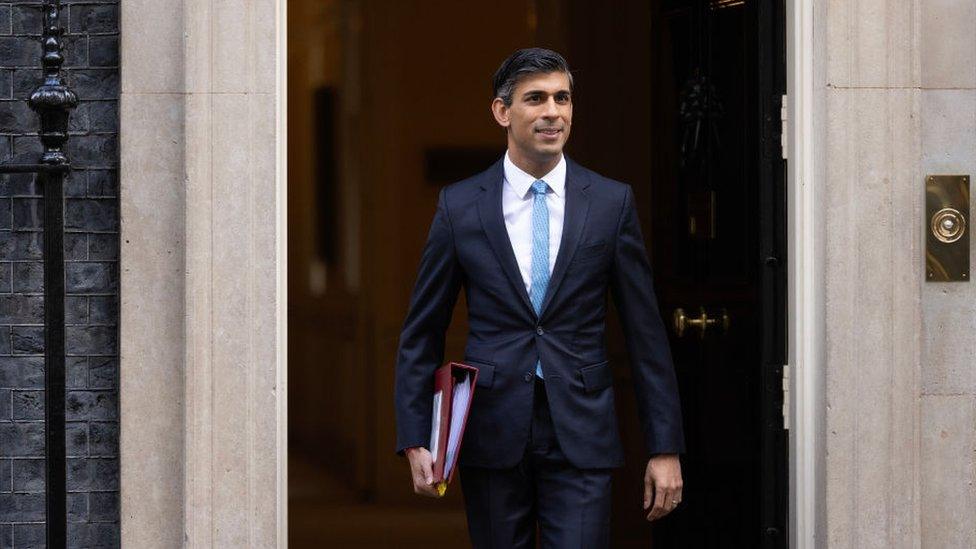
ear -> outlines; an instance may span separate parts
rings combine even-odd
[[[509,116],[510,107],[506,106],[501,98],[496,97],[491,104],[491,109],[494,117],[497,123],[504,128],[508,128],[510,124],[510,120]]]

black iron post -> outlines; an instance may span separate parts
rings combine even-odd
[[[31,95],[29,105],[40,117],[40,138],[45,149],[37,164],[0,164],[0,173],[37,173],[37,180],[43,189],[44,203],[44,236],[43,255],[44,285],[45,365],[46,546],[53,548],[65,548],[67,540],[65,414],[65,276],[63,242],[64,179],[70,168],[69,160],[62,149],[68,138],[68,122],[71,109],[77,106],[77,95],[66,86],[61,74],[63,61],[61,37],[63,31],[59,23],[60,0],[46,0],[43,6],[44,19],[42,64],[44,81]]]

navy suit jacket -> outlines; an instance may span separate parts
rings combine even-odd
[[[502,207],[503,164],[501,159],[484,172],[441,189],[399,342],[396,368],[395,397],[398,454],[408,447],[429,445],[434,370],[444,362],[444,339],[460,289],[464,288],[468,307],[469,329],[463,362],[479,368],[477,385],[460,456],[461,465],[501,468],[514,467],[524,454],[532,417],[534,373],[537,359],[541,359],[554,427],[562,451],[577,468],[609,468],[624,464],[615,410],[612,368],[606,357],[605,330],[608,288],[613,297],[623,325],[646,448],[649,453],[676,453],[684,451],[680,404],[666,333],[653,292],[652,275],[630,186],[596,174],[567,158],[565,214],[562,239],[539,316],[535,313],[524,285],[504,222]]]

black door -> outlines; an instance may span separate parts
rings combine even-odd
[[[537,0],[540,43],[565,48],[576,78],[573,127],[568,154],[588,167],[633,186],[654,274],[655,289],[669,333],[681,394],[687,450],[682,459],[685,487],[683,504],[662,520],[649,524],[640,508],[645,457],[623,335],[615,314],[608,315],[608,346],[614,368],[616,401],[627,464],[614,474],[613,548],[787,547],[788,475],[787,438],[782,415],[782,373],[786,345],[785,166],[780,147],[782,95],[785,91],[784,0],[617,0],[606,4],[582,0]]]
[[[682,461],[685,484],[683,505],[652,528],[653,547],[787,547],[787,439],[782,416],[782,370],[785,352],[785,167],[780,147],[782,95],[785,91],[783,0],[664,0],[652,20],[653,69],[657,83],[652,119],[659,140],[654,152],[652,247],[657,289],[665,321],[671,325],[671,343],[681,392],[688,452]]]

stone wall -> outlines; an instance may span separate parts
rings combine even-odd
[[[121,6],[122,17],[121,166],[121,378],[122,538],[125,547],[273,547],[286,545],[285,426],[285,269],[283,132],[284,0],[167,3],[156,0],[130,0]]]
[[[817,26],[824,39],[822,79],[819,90],[824,94],[824,212],[827,351],[825,417],[826,465],[826,545],[832,547],[976,547],[976,375],[972,358],[976,343],[976,290],[971,283],[925,283],[924,278],[924,176],[928,174],[975,174],[976,163],[976,0],[874,0],[819,2]]]
[[[86,2],[63,2],[61,22],[65,31],[65,73],[68,84],[78,95],[81,103],[72,114],[67,150],[73,169],[65,184],[65,204],[67,417],[69,547],[119,545],[118,301],[119,234],[118,169],[118,5],[114,1]],[[44,541],[44,434],[42,215],[41,191],[32,174],[0,175],[0,547],[28,547]],[[41,2],[0,3],[0,161],[34,162],[39,158],[38,119],[25,102],[42,80],[40,67]]]
[[[976,547],[976,360],[976,288],[972,281],[960,283],[922,283],[920,407],[919,441],[921,490],[920,497],[920,531],[923,547]],[[971,182],[976,174],[976,13],[976,0],[928,0],[921,2],[919,22],[919,73],[920,162],[921,174],[969,174]],[[974,228],[969,218],[971,236]]]

